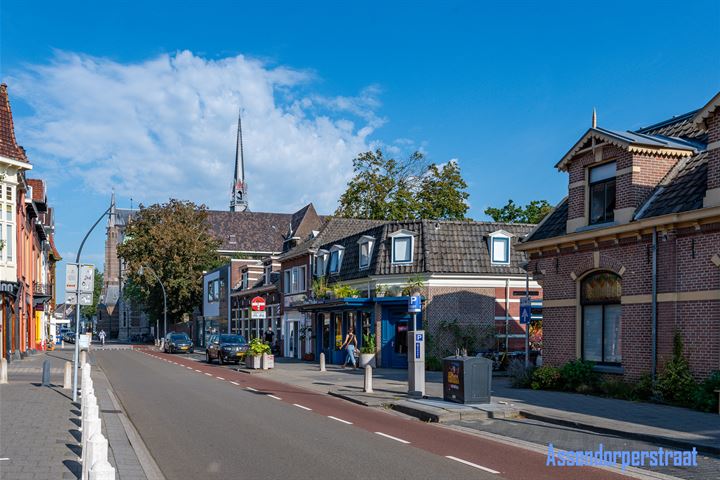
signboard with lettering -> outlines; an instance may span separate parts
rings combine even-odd
[[[422,311],[421,300],[421,296],[417,295],[414,295],[409,297],[408,304],[408,312],[411,313],[419,313]]]

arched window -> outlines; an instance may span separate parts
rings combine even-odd
[[[611,272],[600,271],[591,274],[582,280],[580,292],[582,309],[582,356],[584,360],[608,364],[620,364],[622,359],[621,352],[621,280],[619,276]]]

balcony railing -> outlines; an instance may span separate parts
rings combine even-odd
[[[33,295],[36,297],[45,296],[49,297],[52,296],[52,283],[43,283],[33,282]]]

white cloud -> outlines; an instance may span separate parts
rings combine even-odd
[[[241,55],[212,61],[185,51],[131,64],[73,53],[58,52],[48,65],[31,65],[10,80],[13,94],[28,102],[34,111],[33,116],[16,119],[33,159],[57,184],[81,178],[87,187],[105,194],[114,186],[118,194],[146,203],[165,200],[169,197],[189,199],[221,210],[228,207],[234,162],[235,134],[238,105],[242,104],[246,170],[251,208],[256,211],[290,211],[312,200],[321,212],[332,212],[351,174],[352,157],[375,146],[368,137],[385,121],[375,113],[380,106],[378,86],[368,86],[356,96],[325,97],[310,91],[316,76],[306,71],[270,65]]]

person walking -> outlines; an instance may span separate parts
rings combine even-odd
[[[347,364],[349,360],[354,370],[356,367],[355,349],[357,348],[357,339],[354,333],[353,327],[350,327],[341,348],[346,348],[347,352],[347,356],[344,364],[343,365],[343,369]]]
[[[106,334],[103,329],[98,334],[98,336],[103,346],[105,345],[105,340]]]

